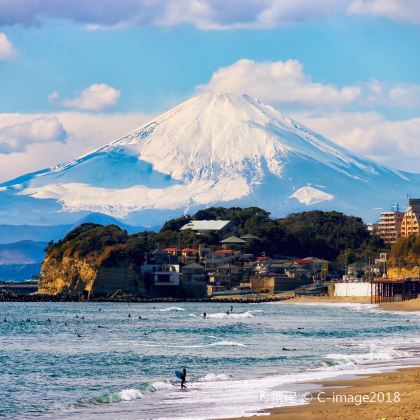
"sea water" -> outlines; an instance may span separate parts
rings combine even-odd
[[[123,303],[23,303],[0,303],[0,417],[13,418],[90,419],[134,419],[217,418],[255,414],[261,410],[273,406],[298,403],[298,401],[276,401],[268,396],[277,391],[295,393],[311,387],[308,382],[350,374],[377,372],[420,363],[420,315],[413,313],[383,312],[373,305],[280,303],[266,304],[233,304],[233,313],[227,314],[231,304],[217,303],[135,304]],[[181,390],[173,372],[185,368],[188,376],[187,389]],[[205,311],[208,318],[202,319]]]

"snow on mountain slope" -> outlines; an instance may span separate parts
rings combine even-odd
[[[357,156],[294,121],[273,108],[245,95],[208,93],[193,97],[124,136],[80,158],[37,173],[25,175],[0,186],[4,193],[8,195],[8,208],[14,211],[13,200],[30,200],[32,213],[26,217],[37,218],[36,210],[39,202],[51,207],[51,216],[59,214],[64,218],[74,213],[95,211],[117,217],[134,224],[158,223],[168,216],[212,205],[257,205],[280,215],[307,207],[327,209],[332,208],[368,217],[374,207],[388,206],[392,201],[403,200],[406,194],[420,192],[419,176],[392,170]],[[323,185],[322,191],[312,186]],[[0,223],[3,217],[0,207]]]
[[[330,201],[334,199],[333,195],[319,190],[311,186],[306,186],[299,189],[292,194],[289,198],[296,198],[299,202],[308,206],[326,201]]]

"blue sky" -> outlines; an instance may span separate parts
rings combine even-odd
[[[61,0],[38,2],[31,0],[0,0],[0,168],[0,180],[76,157],[142,123],[150,117],[202,90],[245,91],[289,114],[348,148],[400,169],[415,170],[420,153],[420,25],[420,6],[405,0],[342,0],[308,1],[244,0],[239,8],[236,1],[202,0],[155,0],[155,8],[140,0],[99,1]]]
[[[158,112],[165,108],[168,98],[182,99],[194,93],[195,85],[206,83],[217,69],[231,64],[244,57],[257,61],[299,60],[313,80],[340,86],[374,79],[391,83],[420,83],[420,51],[418,44],[420,37],[420,26],[403,24],[381,18],[372,23],[372,19],[356,17],[341,17],[281,28],[248,30],[203,31],[186,24],[172,28],[134,27],[113,30],[89,31],[74,23],[49,21],[42,28],[17,26],[3,29],[18,51],[16,60],[0,64],[0,79],[2,83],[2,94],[0,98],[0,112],[46,112],[55,110],[53,105],[48,102],[47,95],[56,90],[68,97],[94,83],[106,83],[119,89],[122,93],[120,101],[114,110],[127,111]]]

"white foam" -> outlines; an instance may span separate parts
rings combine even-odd
[[[159,309],[160,312],[177,311],[185,311],[185,309],[184,308],[176,307],[169,307],[167,308]]]
[[[211,382],[219,380],[228,380],[229,378],[230,377],[226,374],[207,373],[205,376],[199,379],[200,382]]]
[[[219,341],[214,343],[206,344],[193,344],[175,345],[160,343],[137,343],[135,344],[140,345],[146,347],[154,347],[175,348],[180,348],[185,349],[213,347],[222,346],[229,346],[244,347],[248,347],[244,344],[239,342],[231,341]]]
[[[251,313],[256,311],[247,311],[243,313],[231,313],[227,314],[226,312],[207,314],[207,318],[214,319],[237,319],[248,318],[252,318],[255,316]]]
[[[359,366],[368,365],[373,363],[377,364],[381,362],[386,362],[411,356],[406,351],[391,347],[387,348],[379,345],[370,344],[370,351],[366,353],[340,354],[327,354],[324,359],[336,362],[336,368],[342,367]]]
[[[152,385],[156,390],[169,389],[173,389],[173,384],[169,382],[161,381],[156,381],[158,382],[153,382]]]
[[[142,392],[136,389],[126,389],[124,390],[123,390],[118,393],[120,396],[121,401],[129,401],[138,399],[143,398],[143,396]]]

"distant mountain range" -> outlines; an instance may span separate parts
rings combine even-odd
[[[104,225],[111,224],[115,224],[131,233],[140,232],[146,230],[158,230],[161,226],[130,226],[110,216],[99,213],[92,213],[71,224],[45,226],[41,225],[0,225],[0,244],[7,244],[22,241],[39,241],[47,243],[51,240],[56,241],[64,237],[64,235],[80,224],[90,222]]]
[[[30,241],[20,241],[12,244],[0,244],[0,281],[18,281],[31,279],[32,276],[39,275],[41,263],[44,257],[44,251],[47,243]]]
[[[404,202],[407,194],[420,194],[420,175],[394,170],[350,152],[272,108],[247,95],[206,93],[194,97],[120,138],[75,160],[17,178],[0,185],[0,223],[8,241],[14,234],[18,238],[23,238],[19,232],[28,231],[26,238],[40,234],[43,239],[60,237],[67,229],[95,212],[95,220],[108,216],[128,227],[160,225],[166,219],[213,205],[234,206],[259,206],[268,210],[276,217],[307,209],[336,210],[374,220],[377,216],[379,208],[388,208],[393,201]],[[26,225],[22,231],[9,225]]]

